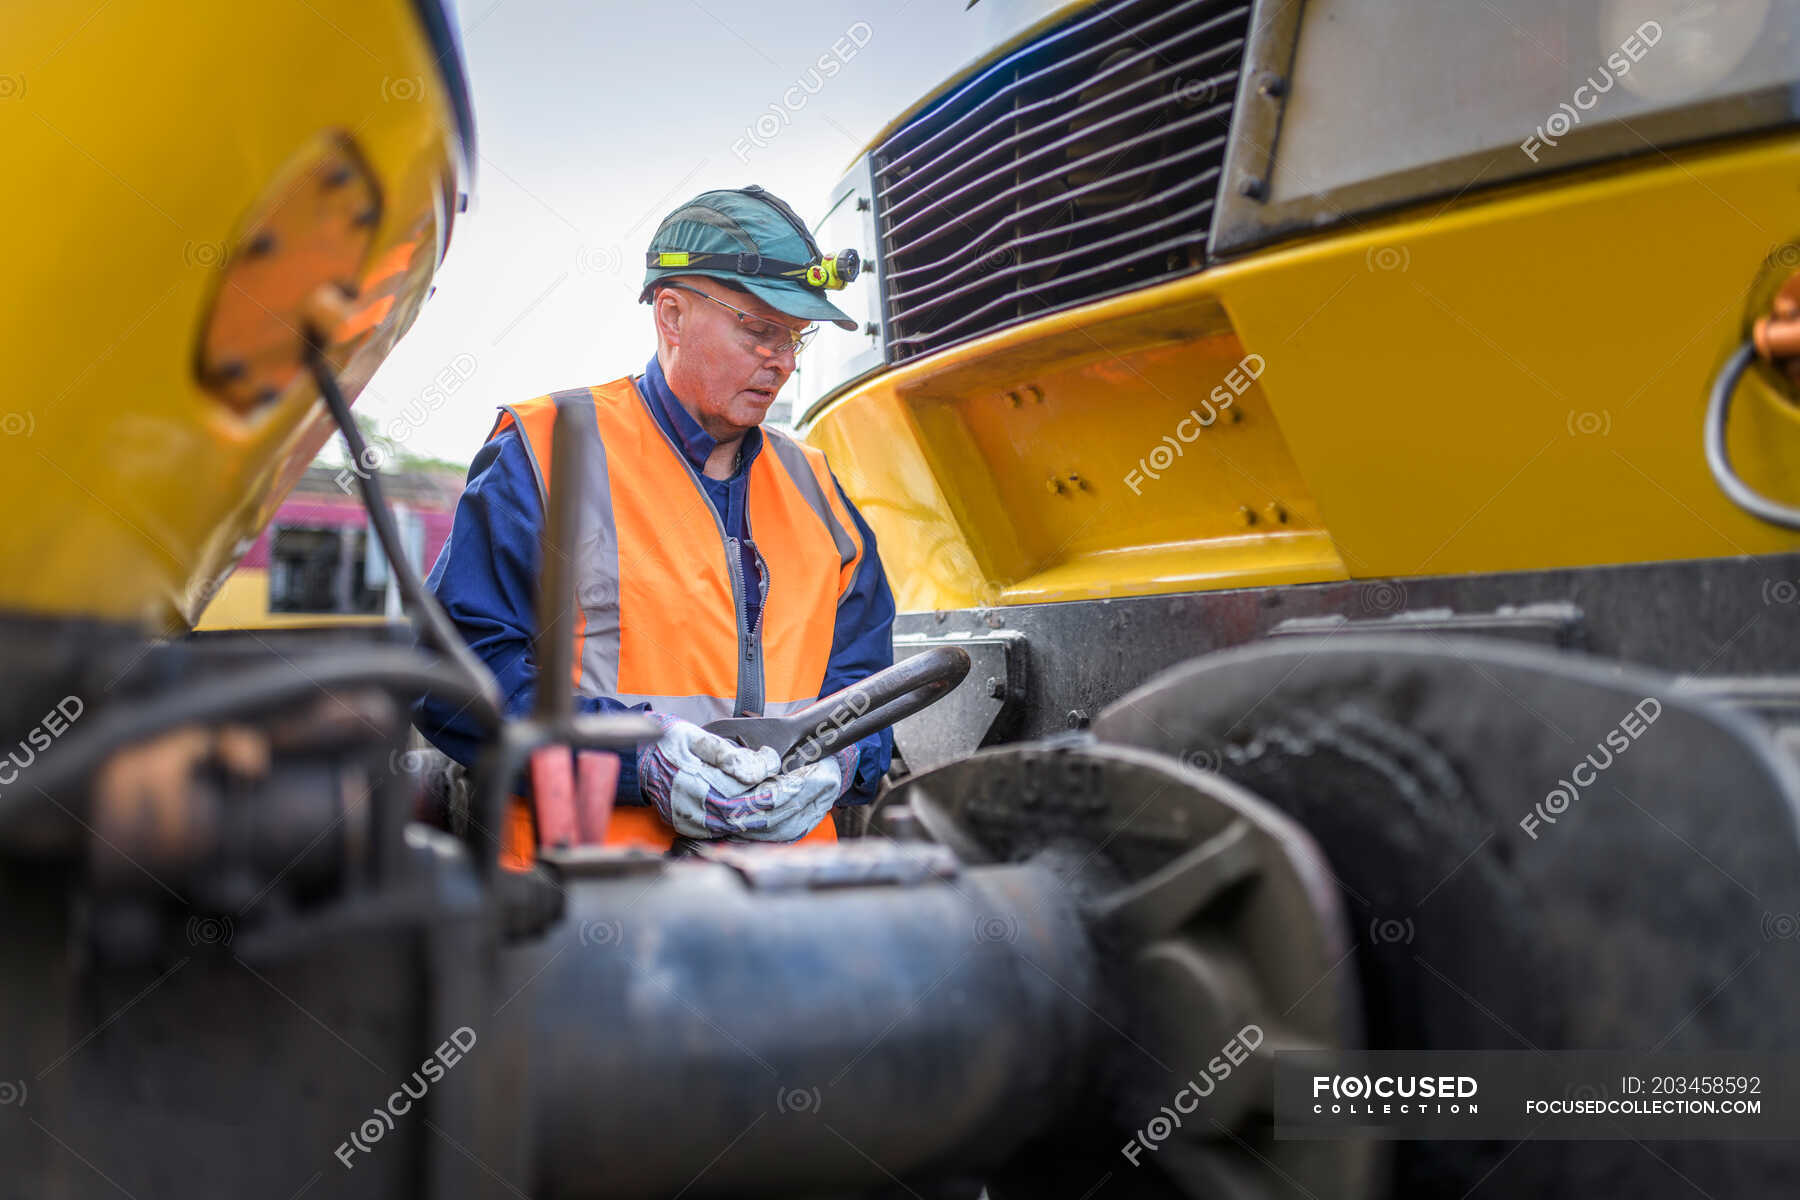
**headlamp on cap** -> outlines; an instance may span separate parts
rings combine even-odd
[[[830,255],[819,255],[804,263],[778,260],[754,253],[728,253],[677,251],[650,251],[646,258],[647,268],[654,269],[722,270],[739,275],[798,280],[811,287],[834,291],[841,290],[858,277],[861,268],[860,255],[855,249],[846,249]]]

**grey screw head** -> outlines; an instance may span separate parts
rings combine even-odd
[[[1006,687],[1005,682],[996,677],[988,677],[985,682],[985,686],[987,693],[991,698],[1000,699],[1004,698],[1006,694]]]

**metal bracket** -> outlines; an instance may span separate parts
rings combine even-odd
[[[1002,631],[980,636],[898,636],[893,640],[896,662],[941,646],[961,647],[969,653],[972,664],[966,679],[946,696],[928,708],[894,724],[895,744],[910,772],[927,771],[1005,737],[1024,707],[1029,645],[1023,633]]]

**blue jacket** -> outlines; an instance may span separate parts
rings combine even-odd
[[[472,462],[450,535],[426,581],[470,646],[496,676],[508,714],[521,715],[532,707],[537,675],[531,643],[543,512],[535,472],[518,429],[511,428],[484,444]],[[842,497],[866,547],[850,591],[838,607],[836,629],[821,696],[835,692],[891,664],[895,605],[877,552],[874,535],[847,497]],[[760,428],[745,435],[739,469],[727,480],[712,480],[701,472],[717,443],[675,399],[654,356],[636,383],[653,415],[691,463],[728,535],[745,540],[749,467],[764,445]],[[415,724],[432,743],[456,761],[473,766],[480,731],[464,711],[427,697],[414,706]],[[858,776],[842,804],[870,801],[892,758],[891,732],[884,731],[859,741]],[[626,754],[622,762],[618,798],[621,803],[640,803],[635,759]],[[577,708],[590,712],[643,710],[647,705],[626,706],[610,696],[577,696]],[[755,624],[762,588],[744,588],[750,624]],[[759,579],[753,555],[745,551],[745,580]]]

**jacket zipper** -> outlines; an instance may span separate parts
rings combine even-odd
[[[739,716],[759,715],[762,709],[763,671],[759,656],[762,621],[767,602],[766,565],[758,551],[757,558],[763,581],[759,583],[759,592],[762,598],[754,628],[748,625],[744,601],[747,591],[747,582],[743,577],[741,539],[727,536],[725,540],[733,592],[734,613],[738,631],[739,652],[737,697],[734,713]]]

